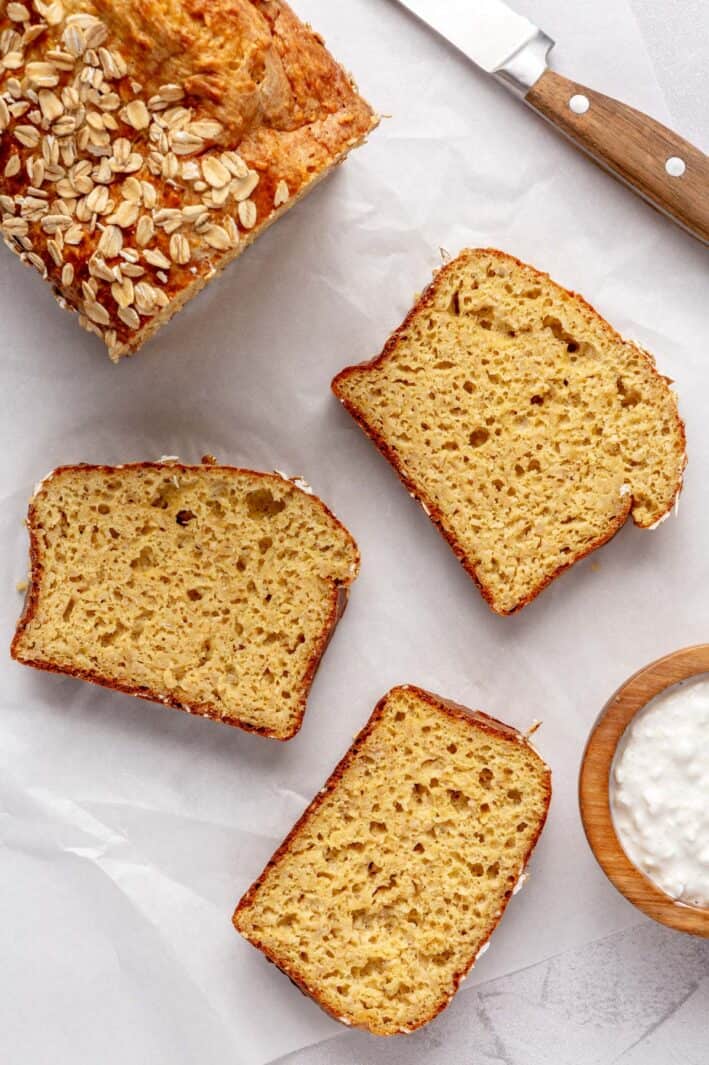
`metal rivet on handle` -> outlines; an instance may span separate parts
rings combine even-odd
[[[679,157],[674,157],[674,156],[667,159],[665,165],[665,169],[668,175],[672,177],[680,177],[686,172],[686,163]]]
[[[569,101],[569,106],[573,113],[580,115],[585,114],[590,108],[590,100],[584,95],[578,94],[571,97]]]

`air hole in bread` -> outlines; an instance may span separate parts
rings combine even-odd
[[[473,448],[477,448],[481,447],[489,440],[490,436],[489,430],[482,427],[479,427],[471,432],[469,436],[469,443]]]

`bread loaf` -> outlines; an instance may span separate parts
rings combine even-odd
[[[70,675],[281,740],[290,739],[300,727],[311,682],[358,571],[359,555],[353,539],[320,500],[283,476],[214,465],[208,456],[200,467],[174,461],[123,466],[76,466],[57,469],[39,487],[29,507],[31,574],[25,608],[12,645],[12,657],[28,666]]]
[[[445,1007],[488,942],[520,880],[546,819],[551,790],[549,769],[521,733],[483,714],[472,712],[413,686],[394,688],[382,701],[339,765],[238,906],[233,919],[237,929],[335,1018],[383,1036],[412,1031],[430,1021]]]
[[[78,312],[80,324],[102,337],[113,360],[132,353],[258,235],[363,140],[378,121],[316,34],[279,0],[24,0],[0,4],[0,231],[9,247],[51,284],[61,306]]]
[[[333,381],[334,392],[396,470],[411,494],[418,498],[495,611],[509,615],[531,601],[554,577],[610,539],[630,516],[639,528],[651,528],[669,514],[680,492],[685,464],[685,435],[675,395],[647,352],[621,338],[582,298],[561,288],[544,274],[504,253],[489,249],[468,251],[442,269],[380,354],[370,363],[345,369]]]

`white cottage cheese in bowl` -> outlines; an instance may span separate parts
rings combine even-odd
[[[611,772],[610,793],[612,815],[616,833],[629,859],[668,896],[691,905],[709,908],[709,678],[704,676],[672,687],[654,699],[632,720],[619,744]]]

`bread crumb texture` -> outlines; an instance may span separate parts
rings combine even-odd
[[[415,687],[394,688],[382,701],[346,756],[239,906],[234,917],[235,927],[336,1018],[383,1036],[412,1031],[429,1021],[446,1006],[495,928],[517,884],[543,826],[550,798],[550,773],[543,761],[517,732],[482,714],[474,714]]]
[[[542,273],[498,250],[468,250],[442,270],[376,360],[344,370],[333,382],[334,391],[425,506],[495,611],[509,615],[533,599],[557,574],[611,538],[630,516],[640,528],[649,528],[668,514],[680,491],[686,462],[684,429],[669,382],[656,371],[652,357],[632,343],[626,342],[580,297],[561,288]]]
[[[27,665],[73,675],[279,739],[290,739],[301,725],[310,683],[359,567],[359,556],[353,538],[318,499],[281,477],[227,467],[154,463],[122,467],[66,467],[54,472],[40,487],[29,508],[32,574],[27,602],[12,647],[13,657]]]
[[[338,162],[376,125],[377,119],[317,35],[280,0],[27,0],[0,3],[0,231],[7,245],[52,285],[61,306],[78,312],[80,325],[103,338],[113,359],[132,353],[274,220]]]

